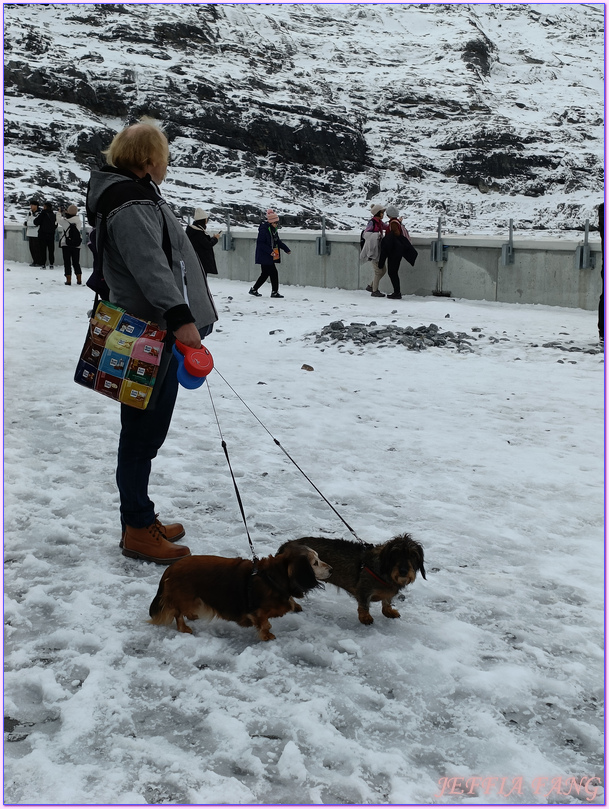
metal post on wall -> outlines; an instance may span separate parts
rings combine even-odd
[[[514,263],[513,233],[513,220],[509,219],[509,238],[508,242],[502,245],[501,264],[504,266],[510,265]]]
[[[229,251],[234,250],[234,240],[231,234],[230,227],[230,214],[227,214],[227,229],[226,233],[222,234],[222,251]]]
[[[431,253],[430,257],[432,262],[441,264],[447,259],[444,253],[445,249],[442,239],[442,230],[441,217],[438,218],[437,235],[437,239],[431,241]]]
[[[589,221],[587,218],[585,222],[584,239],[584,243],[576,248],[575,259],[575,269],[594,269],[596,263],[595,258],[592,254],[588,241],[589,233]]]
[[[325,226],[325,216],[321,215],[321,219],[322,235],[316,238],[316,249],[317,255],[321,256],[330,255],[331,250],[331,246],[326,237]]]
[[[436,288],[432,294],[438,297],[451,297],[450,291],[443,291],[443,279],[442,275],[444,263],[446,262],[448,254],[448,248],[444,243],[442,239],[442,228],[441,217],[438,218],[437,239],[431,241],[431,261],[438,265],[438,274]]]

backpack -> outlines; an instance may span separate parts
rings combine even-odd
[[[110,291],[103,275],[103,233],[105,229],[105,217],[103,217],[98,238],[97,228],[94,228],[90,231],[87,246],[91,250],[93,261],[93,267],[92,272],[85,284],[96,293],[94,311],[97,307],[98,297],[105,301],[109,301],[110,295]]]
[[[82,239],[80,231],[78,227],[74,223],[70,223],[69,227],[64,233],[64,237],[65,245],[69,247],[78,247],[82,244]]]

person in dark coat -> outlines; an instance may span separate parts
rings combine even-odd
[[[29,247],[32,259],[31,267],[39,267],[44,264],[41,252],[39,237],[39,228],[33,222],[41,212],[39,204],[36,200],[32,199],[30,202],[30,211],[24,224],[26,228],[26,237],[29,243]]]
[[[52,203],[46,200],[43,205],[43,210],[34,220],[34,225],[38,226],[39,230],[39,240],[41,251],[41,266],[44,267],[46,263],[47,250],[50,270],[54,268],[54,258],[55,232],[57,228],[56,216],[53,210]]]
[[[193,223],[188,225],[186,229],[186,233],[196,252],[206,275],[213,274],[218,274],[213,248],[218,242],[221,232],[217,232],[213,236],[209,236],[206,231],[206,227],[210,216],[208,212],[200,208],[196,208]]]
[[[598,315],[598,323],[599,341],[604,344],[604,202],[599,205],[598,213],[599,219],[599,229],[601,241],[601,293],[599,298]]]
[[[267,212],[266,222],[260,223],[256,245],[255,263],[261,265],[261,274],[249,291],[252,296],[260,296],[258,290],[264,283],[269,278],[272,286],[271,298],[284,298],[278,291],[279,285],[277,266],[281,260],[279,251],[284,250],[287,254],[291,252],[285,243],[279,238],[278,231],[279,215],[270,208]]]
[[[389,217],[389,221],[386,233],[382,240],[378,265],[379,269],[383,271],[386,260],[388,265],[388,274],[393,286],[393,293],[386,296],[390,299],[402,299],[399,275],[399,268],[401,260],[404,256],[404,242],[408,237],[408,233],[400,221],[398,209],[391,205],[386,208],[386,212]]]

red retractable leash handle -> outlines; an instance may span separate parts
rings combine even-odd
[[[191,348],[176,340],[172,348],[172,352],[178,361],[178,371],[177,375],[179,383],[184,387],[190,389],[195,389],[201,386],[214,367],[212,355],[206,347],[202,345],[196,349]]]

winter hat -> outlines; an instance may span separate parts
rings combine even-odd
[[[399,213],[398,209],[394,206],[390,205],[386,207],[386,211],[387,215],[391,218],[397,218],[399,217]]]
[[[67,209],[67,214],[74,216],[78,214],[78,210],[76,205],[72,204]]]
[[[210,217],[210,213],[202,208],[196,208],[194,215],[194,221],[204,220],[208,220]]]
[[[39,207],[40,207],[39,201],[35,199],[31,199],[29,202],[30,205],[35,205]]]
[[[266,217],[268,222],[272,224],[277,222],[279,221],[279,217],[275,211],[271,209],[269,209],[268,208]]]
[[[375,216],[380,212],[385,210],[384,206],[377,204],[373,204],[370,206],[370,210],[373,216]]]

